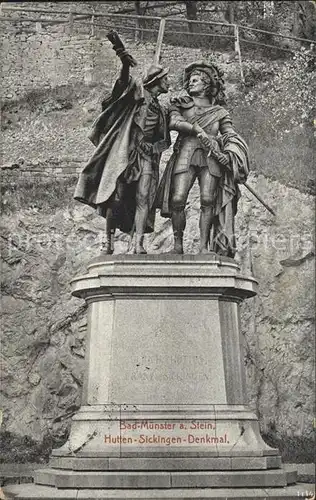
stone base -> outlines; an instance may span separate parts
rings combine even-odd
[[[114,489],[118,488],[123,489],[149,489],[162,488],[173,489],[184,488],[188,489],[193,488],[223,488],[283,487],[296,482],[297,478],[296,471],[286,471],[282,469],[263,471],[186,471],[133,471],[127,470],[123,471],[89,472],[91,471],[80,472],[56,469],[50,468],[37,471],[35,474],[36,483],[39,484],[53,486],[60,489],[76,488],[81,489],[87,488],[96,489]]]
[[[196,458],[168,458],[164,457],[160,458],[100,458],[56,457],[52,457],[49,463],[50,468],[64,470],[70,470],[83,473],[86,471],[155,471],[224,471],[262,470],[277,469],[281,467],[281,456],[271,456],[253,457],[249,456],[247,457],[218,457]]]
[[[22,500],[137,500],[178,500],[182,499],[191,500],[242,500],[247,499],[251,500],[255,499],[266,500],[297,500],[299,497],[306,500],[314,498],[315,492],[315,488],[310,484],[302,484],[280,488],[249,488],[225,489],[221,488],[217,489],[210,488],[194,489],[156,489],[128,490],[114,489],[110,490],[94,489],[78,489],[59,490],[55,488],[36,485],[32,484],[12,485],[4,488],[4,492],[6,500],[11,500],[15,499]]]
[[[65,457],[68,461],[76,457],[95,458],[108,460],[103,470],[109,470],[109,464],[114,464],[113,459],[134,458],[148,458],[177,458],[226,457],[227,461],[232,460],[224,469],[239,469],[238,457],[262,457],[278,455],[278,450],[270,447],[264,442],[260,434],[257,416],[244,405],[104,405],[82,406],[72,420],[71,432],[68,441],[61,447],[52,451],[52,457]],[[144,469],[152,469],[147,464]],[[90,461],[91,470],[95,470]],[[248,462],[248,470],[252,468]],[[96,470],[101,470],[98,464]]]
[[[73,294],[86,300],[88,304],[87,354],[82,406],[73,419],[68,441],[60,448],[53,451],[49,468],[35,471],[35,485],[23,489],[16,498],[123,499],[144,499],[268,498],[298,498],[298,487],[291,490],[287,486],[297,481],[296,470],[287,471],[282,466],[278,450],[268,446],[261,438],[257,416],[247,407],[242,345],[243,341],[239,326],[239,305],[246,298],[255,296],[257,283],[253,278],[243,276],[234,260],[215,256],[167,256],[108,256],[97,259],[88,265],[88,272],[72,281]]]
[[[61,448],[53,450],[49,468],[35,471],[35,480],[37,484],[62,488],[150,489],[161,488],[191,488],[282,487],[297,482],[296,470],[286,473],[282,466],[278,450],[267,446],[260,434],[257,416],[243,405],[95,405],[82,407],[74,417],[68,441]]]

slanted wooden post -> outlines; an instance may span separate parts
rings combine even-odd
[[[74,17],[72,10],[72,7],[69,8],[68,24],[69,22],[68,27],[69,35],[72,35],[73,33]]]
[[[94,24],[94,20],[95,18],[93,14],[91,17],[91,36],[94,36],[95,35]]]
[[[239,35],[239,30],[238,25],[234,24],[234,28],[235,46],[235,53],[237,54],[239,62],[240,71],[241,79],[242,83],[245,83],[244,75],[243,70],[242,63],[240,46]]]
[[[160,23],[156,47],[154,58],[154,64],[159,64],[161,52],[161,49],[164,35],[165,27],[165,18],[161,18]]]
[[[141,37],[141,33],[140,29],[141,23],[139,17],[136,17],[135,20],[135,42],[136,42],[140,41]],[[135,7],[135,11],[137,16],[141,16],[142,14],[142,13],[140,5],[140,1],[135,1],[134,3]]]
[[[230,24],[234,24],[234,17],[235,19],[234,12],[234,3],[230,1],[228,3],[228,19]]]

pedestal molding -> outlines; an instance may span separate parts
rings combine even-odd
[[[171,498],[179,498],[177,492],[195,491],[199,488],[227,488],[284,486],[296,478],[282,469],[279,451],[267,445],[261,437],[257,415],[247,405],[241,334],[239,323],[239,303],[256,295],[257,281],[251,276],[243,276],[234,260],[211,255],[105,255],[88,264],[88,272],[71,281],[73,295],[85,299],[88,305],[88,333],[85,377],[82,406],[73,417],[68,442],[52,452],[51,468],[36,472],[35,482],[63,489],[101,488],[109,492],[118,488],[125,490],[128,499],[130,490],[148,490],[148,499],[156,489],[169,489]]]

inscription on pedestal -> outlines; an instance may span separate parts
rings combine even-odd
[[[222,358],[222,342],[220,333],[219,308],[217,301],[199,299],[184,306],[183,300],[155,298],[148,298],[145,302],[140,299],[132,299],[116,300],[111,347],[112,356],[116,359],[120,359],[120,363],[111,365],[112,374],[108,380],[110,400],[118,404],[126,403],[139,404],[154,404],[158,401],[165,404],[207,404],[227,404],[224,369]]]
[[[215,421],[207,420],[184,420],[180,421],[168,420],[155,421],[149,420],[143,420],[139,421],[131,420],[121,420],[119,427],[119,432],[104,433],[104,443],[111,446],[130,445],[136,447],[151,446],[149,447],[166,446],[199,446],[203,445],[208,446],[226,445],[230,444],[228,429],[225,431],[222,427],[220,435],[218,432]]]

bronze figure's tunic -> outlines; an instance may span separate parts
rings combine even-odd
[[[207,108],[200,108],[194,105],[193,99],[186,99],[182,98],[181,100],[175,100],[170,108],[170,128],[180,132],[173,149],[178,153],[174,167],[173,174],[181,173],[188,171],[190,165],[197,166],[207,166],[211,174],[218,177],[221,177],[221,169],[218,163],[207,157],[208,152],[201,144],[200,140],[196,136],[180,134],[184,131],[186,121],[191,124],[198,123],[209,136],[216,137],[219,131],[220,125],[232,123],[228,112],[220,106],[210,106]]]

